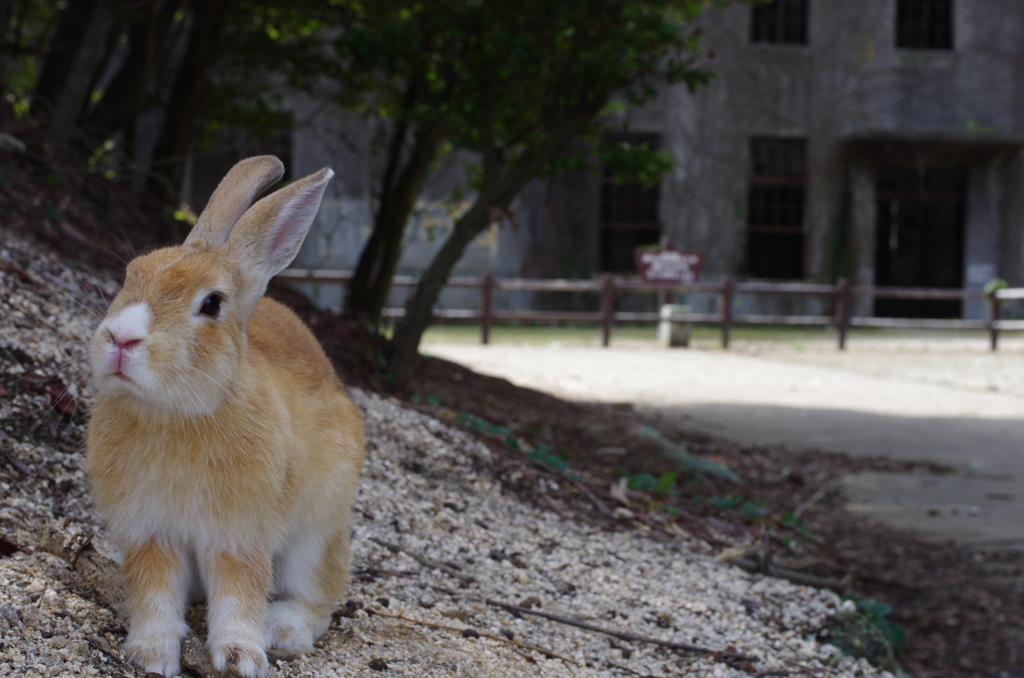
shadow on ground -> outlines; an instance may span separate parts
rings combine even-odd
[[[1024,547],[1024,420],[970,418],[891,416],[860,411],[737,404],[708,403],[668,407],[644,406],[641,410],[696,430],[750,444],[781,445],[839,451],[858,457],[883,457],[907,461],[925,460],[951,467],[953,474],[866,472],[843,476],[842,484],[850,510],[875,518],[896,528],[913,530],[925,538],[939,540],[952,539],[976,546]]]

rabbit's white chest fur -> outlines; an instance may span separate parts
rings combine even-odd
[[[124,503],[104,510],[112,532],[118,539],[133,543],[155,535],[199,551],[214,547],[234,550],[258,544],[273,551],[283,532],[285,516],[266,509],[281,502],[281,490],[268,483],[260,483],[260,488],[252,487],[252,478],[237,477],[227,486],[187,469],[142,467],[136,469],[137,485],[130,490]]]

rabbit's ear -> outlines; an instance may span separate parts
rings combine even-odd
[[[227,173],[213,193],[184,244],[202,249],[212,249],[226,242],[233,228],[257,196],[280,179],[284,173],[283,163],[276,156],[265,155],[248,158],[239,162]]]
[[[238,221],[228,238],[226,249],[228,256],[243,265],[248,284],[261,297],[270,278],[288,266],[296,255],[318,211],[327,183],[335,174],[330,168],[323,169],[271,194],[256,202]]]

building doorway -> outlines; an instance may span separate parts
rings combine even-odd
[[[875,282],[877,286],[960,288],[963,284],[964,231],[966,208],[967,173],[965,169],[888,167],[879,170],[876,179],[876,196],[877,202]],[[962,313],[962,300],[923,300],[878,298],[874,303],[874,315],[881,317],[926,318],[960,318]]]

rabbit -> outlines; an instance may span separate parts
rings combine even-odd
[[[263,296],[269,280],[293,260],[314,218],[333,172],[327,167],[253,203],[254,198],[283,176],[283,164],[272,155],[243,159],[226,174],[184,243],[139,256],[128,265],[125,282],[90,341],[89,358],[96,395],[88,430],[85,465],[95,503],[122,558],[129,625],[124,651],[144,671],[171,676],[180,673],[180,643],[187,630],[183,615],[192,591],[206,593],[209,648],[213,667],[251,677],[264,675],[268,666],[265,650],[311,651],[314,641],[328,629],[333,607],[341,598],[349,579],[349,517],[364,456],[363,423],[316,338],[290,309]]]

